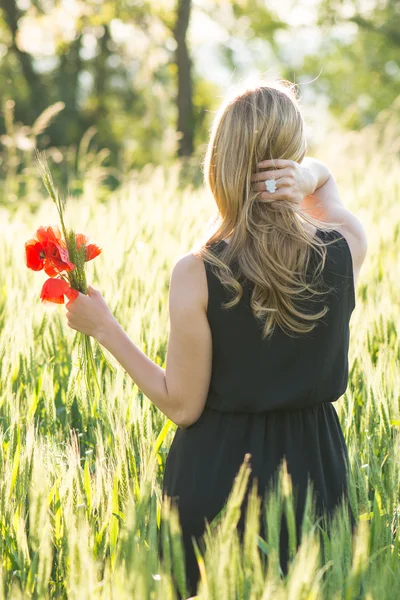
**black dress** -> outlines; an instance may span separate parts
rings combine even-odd
[[[257,477],[261,498],[284,455],[297,494],[296,523],[299,531],[309,475],[313,481],[317,502],[317,513],[323,508],[331,512],[343,496],[347,497],[346,465],[348,461],[348,453],[342,430],[333,403],[345,393],[348,381],[349,322],[355,303],[352,257],[346,240],[338,231],[324,232],[318,229],[316,234],[326,240],[336,239],[334,243],[327,246],[327,256],[323,274],[325,281],[336,289],[322,297],[329,310],[312,332],[292,338],[277,327],[270,340],[262,340],[260,323],[253,316],[250,306],[251,283],[244,285],[244,293],[238,305],[229,310],[221,309],[221,303],[228,298],[226,290],[205,262],[209,296],[207,314],[212,334],[213,353],[211,382],[204,410],[200,418],[190,427],[177,429],[166,462],[162,492],[174,499],[178,507],[184,542],[189,589],[195,595],[199,574],[190,536],[200,539],[205,529],[204,518],[210,522],[223,508],[245,454],[250,453],[251,478]],[[281,551],[281,565],[285,573],[287,557],[284,545]],[[215,243],[213,251],[218,253],[226,242]],[[312,313],[320,309],[319,304],[313,304]],[[350,511],[353,527],[356,520]]]

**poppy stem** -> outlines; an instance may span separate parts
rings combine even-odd
[[[87,295],[87,283],[85,269],[85,263],[88,259],[86,252],[86,244],[81,242],[77,245],[76,233],[72,230],[67,231],[64,220],[64,213],[65,201],[58,189],[55,185],[49,168],[45,154],[37,151],[36,158],[40,173],[45,187],[50,197],[56,206],[59,216],[64,240],[68,254],[68,260],[76,266],[65,274],[60,273],[58,279],[66,282],[69,287],[82,293]],[[91,342],[90,336],[82,334],[80,346],[79,367],[83,374],[88,394],[94,402],[96,388],[99,395],[103,392],[98,378],[95,357]],[[106,359],[102,353],[103,360]],[[94,250],[98,249],[94,246]],[[95,253],[92,258],[97,255]],[[54,288],[54,282],[52,284]]]

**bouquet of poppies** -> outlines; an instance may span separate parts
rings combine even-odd
[[[43,303],[51,302],[64,305],[64,295],[72,301],[79,296],[79,292],[87,295],[87,286],[85,268],[85,263],[95,258],[101,253],[101,249],[95,244],[89,244],[86,235],[66,229],[64,218],[65,201],[55,186],[44,154],[37,152],[37,161],[43,182],[51,198],[55,204],[60,218],[61,232],[58,226],[45,226],[39,227],[34,238],[28,240],[25,244],[26,266],[35,271],[43,270],[49,277],[44,283],[40,296]],[[81,338],[79,364],[84,373],[88,392],[91,392],[91,381],[95,381],[100,392],[101,390],[97,378],[93,352],[90,336],[80,333]],[[98,343],[98,349],[104,360],[108,364]]]

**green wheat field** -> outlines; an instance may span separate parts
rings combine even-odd
[[[142,393],[107,352],[114,374],[96,357],[104,392],[91,401],[79,381],[77,369],[78,335],[67,327],[64,306],[43,306],[38,297],[46,275],[30,272],[24,264],[24,244],[41,225],[58,223],[56,208],[46,196],[32,159],[21,176],[25,192],[20,201],[0,204],[0,599],[65,599],[172,600],[186,594],[179,524],[174,508],[162,504],[161,485],[165,462],[175,427]],[[255,495],[250,498],[245,538],[241,546],[235,529],[249,472],[244,462],[225,512],[207,530],[206,551],[199,550],[201,577],[198,595],[205,600],[395,599],[400,579],[400,452],[399,441],[400,417],[400,206],[399,167],[397,158],[363,150],[367,144],[337,136],[313,155],[327,163],[337,180],[345,205],[361,219],[368,233],[369,251],[357,284],[355,310],[352,314],[348,389],[336,405],[351,459],[350,498],[359,525],[353,539],[343,511],[338,511],[330,534],[321,521],[314,522],[311,503],[298,553],[294,552],[292,495],[287,477],[281,472],[281,483],[263,506],[268,526],[268,539],[258,538],[257,517],[260,506]],[[101,160],[82,153],[82,195],[67,201],[67,223],[104,248],[100,257],[88,265],[88,282],[98,288],[133,341],[156,362],[165,367],[168,333],[168,289],[171,270],[176,261],[202,239],[214,214],[213,202],[204,189],[181,185],[178,169],[149,168],[125,178],[117,191],[107,193],[101,183]],[[281,576],[277,559],[281,510],[288,520],[293,560],[287,578]],[[2,184],[4,197],[18,182],[10,159],[10,177]]]

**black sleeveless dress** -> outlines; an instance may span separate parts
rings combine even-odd
[[[328,246],[323,275],[325,281],[336,288],[317,300],[329,306],[329,310],[312,332],[292,338],[277,328],[269,340],[262,340],[260,323],[253,316],[250,306],[251,283],[244,285],[244,293],[238,305],[229,310],[221,309],[221,303],[228,298],[226,291],[209,265],[205,263],[209,296],[207,314],[212,334],[213,352],[211,381],[207,400],[201,417],[191,426],[177,429],[166,462],[162,492],[173,498],[178,507],[184,542],[189,589],[195,595],[199,576],[191,535],[199,541],[205,529],[204,518],[210,522],[223,508],[245,454],[250,453],[251,481],[256,476],[261,497],[284,456],[297,496],[296,523],[299,532],[304,507],[308,476],[312,479],[317,500],[317,510],[332,511],[343,495],[347,497],[346,465],[348,461],[348,453],[342,430],[333,403],[345,393],[348,381],[349,320],[355,305],[355,298],[352,259],[348,243],[338,231],[324,232],[318,229],[316,234],[325,240],[337,240]],[[281,566],[286,573],[286,547],[284,543],[281,552]],[[218,253],[226,242],[214,243],[213,251]],[[321,307],[314,302],[312,313]],[[356,520],[350,511],[353,527]],[[260,533],[264,531],[260,520]]]

